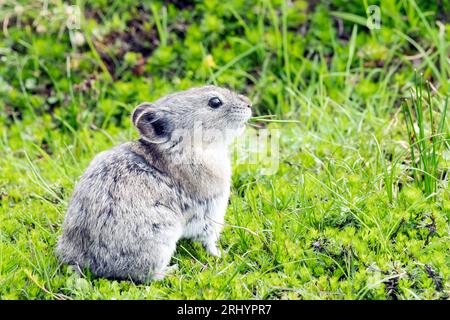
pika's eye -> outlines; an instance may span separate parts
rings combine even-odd
[[[221,100],[217,97],[215,97],[211,98],[208,102],[208,106],[210,106],[212,108],[217,108],[221,106],[223,104]]]

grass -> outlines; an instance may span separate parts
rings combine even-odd
[[[442,151],[442,147],[447,141],[444,130],[448,104],[448,96],[446,98],[442,108],[438,109],[438,114],[440,114],[440,118],[436,124],[434,117],[434,105],[431,98],[431,89],[428,81],[425,86],[426,94],[424,97],[424,86],[423,79],[420,78],[411,96],[411,103],[406,102],[402,105],[409,139],[410,149],[410,154],[414,172],[414,180],[427,196],[434,197],[438,190],[438,181],[440,177],[439,158]],[[425,108],[427,108],[429,118],[425,119]],[[428,123],[430,128],[425,128]],[[428,134],[425,133],[428,129]]]
[[[372,3],[335,0],[310,4],[305,1],[285,2],[277,0],[185,2],[169,1],[137,6],[133,1],[76,1],[83,14],[79,29],[69,29],[57,21],[66,21],[67,3],[49,0],[47,12],[41,1],[7,2],[0,11],[3,29],[0,44],[0,299],[449,299],[450,289],[450,199],[449,182],[450,146],[449,117],[445,117],[450,75],[449,55],[450,47],[449,2],[379,1]],[[81,278],[55,258],[54,247],[74,184],[96,153],[138,136],[130,124],[129,113],[138,103],[153,100],[165,94],[205,83],[224,85],[250,96],[255,105],[255,118],[246,133],[259,131],[253,126],[277,129],[280,133],[280,164],[275,174],[265,175],[262,166],[234,164],[232,194],[226,217],[226,224],[220,243],[225,257],[218,259],[210,258],[198,244],[182,240],[173,259],[180,269],[164,280],[147,286],[94,278],[87,270]],[[367,6],[379,4],[382,28],[369,30],[364,24]],[[429,85],[422,92],[415,69]]]

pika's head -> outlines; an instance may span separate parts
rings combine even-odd
[[[208,85],[174,93],[163,97],[152,103],[143,103],[136,107],[131,118],[142,138],[150,142],[160,144],[193,135],[196,130],[200,129],[208,141],[216,141],[220,135],[236,136],[240,134],[251,115],[251,103],[248,98],[224,88]]]

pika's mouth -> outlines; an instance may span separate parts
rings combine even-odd
[[[249,110],[241,109],[241,110],[231,113],[228,118],[229,123],[233,126],[239,127],[244,126],[246,125],[251,117],[251,111]]]

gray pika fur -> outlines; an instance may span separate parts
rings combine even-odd
[[[62,262],[81,268],[89,268],[94,275],[114,279],[128,279],[140,283],[162,279],[171,268],[169,264],[178,240],[185,238],[201,242],[209,254],[219,257],[221,253],[217,244],[228,202],[231,176],[231,166],[228,154],[228,146],[233,138],[243,132],[245,124],[251,115],[250,102],[246,97],[216,86],[204,86],[168,95],[152,103],[144,103],[136,107],[132,115],[132,120],[140,135],[139,140],[125,143],[96,155],[75,187],[62,228],[62,234],[58,240],[56,251]],[[198,139],[197,131],[202,131]]]

